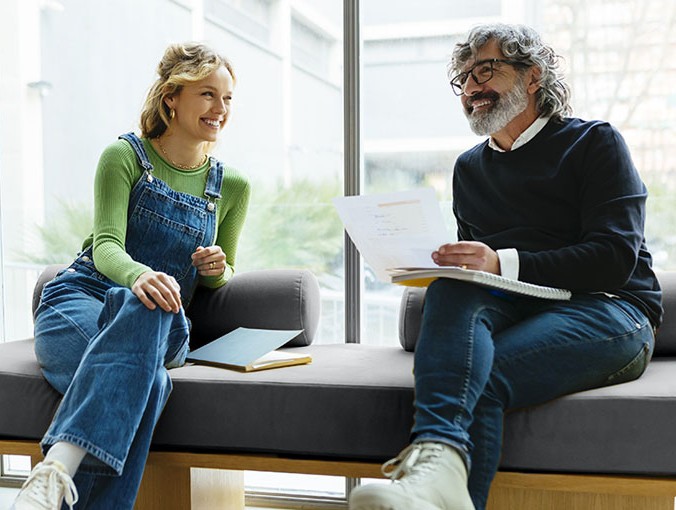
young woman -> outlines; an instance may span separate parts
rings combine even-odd
[[[170,45],[158,66],[159,77],[149,91],[141,116],[141,138],[130,132],[104,150],[96,172],[94,229],[76,260],[45,286],[35,322],[35,350],[46,380],[65,396],[42,442],[45,459],[34,468],[15,501],[13,509],[61,509],[63,501],[68,507],[121,510],[133,508],[155,425],[172,389],[167,369],[183,365],[188,349],[189,324],[184,313],[197,284],[213,288],[224,285],[233,273],[237,243],[248,207],[249,185],[242,176],[207,154],[229,117],[235,77],[230,62],[202,44]]]

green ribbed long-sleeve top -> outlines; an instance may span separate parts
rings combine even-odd
[[[106,147],[100,158],[96,173],[94,187],[94,231],[83,243],[84,250],[93,244],[93,259],[98,271],[115,282],[130,288],[141,274],[153,269],[132,259],[125,250],[125,245],[128,211],[131,190],[144,172],[130,144],[122,139]],[[221,192],[222,198],[216,202],[217,224],[216,242],[226,255],[227,270],[220,276],[199,277],[199,284],[211,288],[216,288],[224,285],[234,272],[237,245],[247,212],[250,190],[247,179],[235,170],[225,166]],[[154,168],[153,175],[167,183],[173,190],[203,197],[210,166],[208,162],[194,170],[182,170],[171,165],[159,156],[150,142],[144,138],[143,145]]]

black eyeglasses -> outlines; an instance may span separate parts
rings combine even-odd
[[[463,94],[465,84],[470,75],[477,85],[485,83],[492,79],[494,72],[494,64],[501,63],[517,66],[522,66],[527,67],[530,65],[523,62],[513,60],[499,59],[495,58],[478,61],[467,71],[457,75],[450,80],[450,84],[455,95],[459,96]]]

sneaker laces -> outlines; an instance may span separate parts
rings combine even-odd
[[[444,450],[441,444],[428,442],[409,445],[397,457],[390,460],[383,464],[381,471],[384,476],[394,481],[399,480],[406,475],[406,482],[413,482],[418,478],[425,475],[437,467],[436,461]]]
[[[73,507],[77,502],[79,498],[75,485],[71,477],[56,465],[52,463],[39,463],[23,485],[22,490],[24,497],[45,510],[59,510],[62,496],[64,502],[73,510]],[[58,506],[54,507],[56,501]]]

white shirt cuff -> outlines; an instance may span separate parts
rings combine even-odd
[[[509,248],[511,249],[505,249],[497,250],[497,254],[500,260],[501,276],[515,280],[518,280],[519,272],[519,259],[517,249]]]

